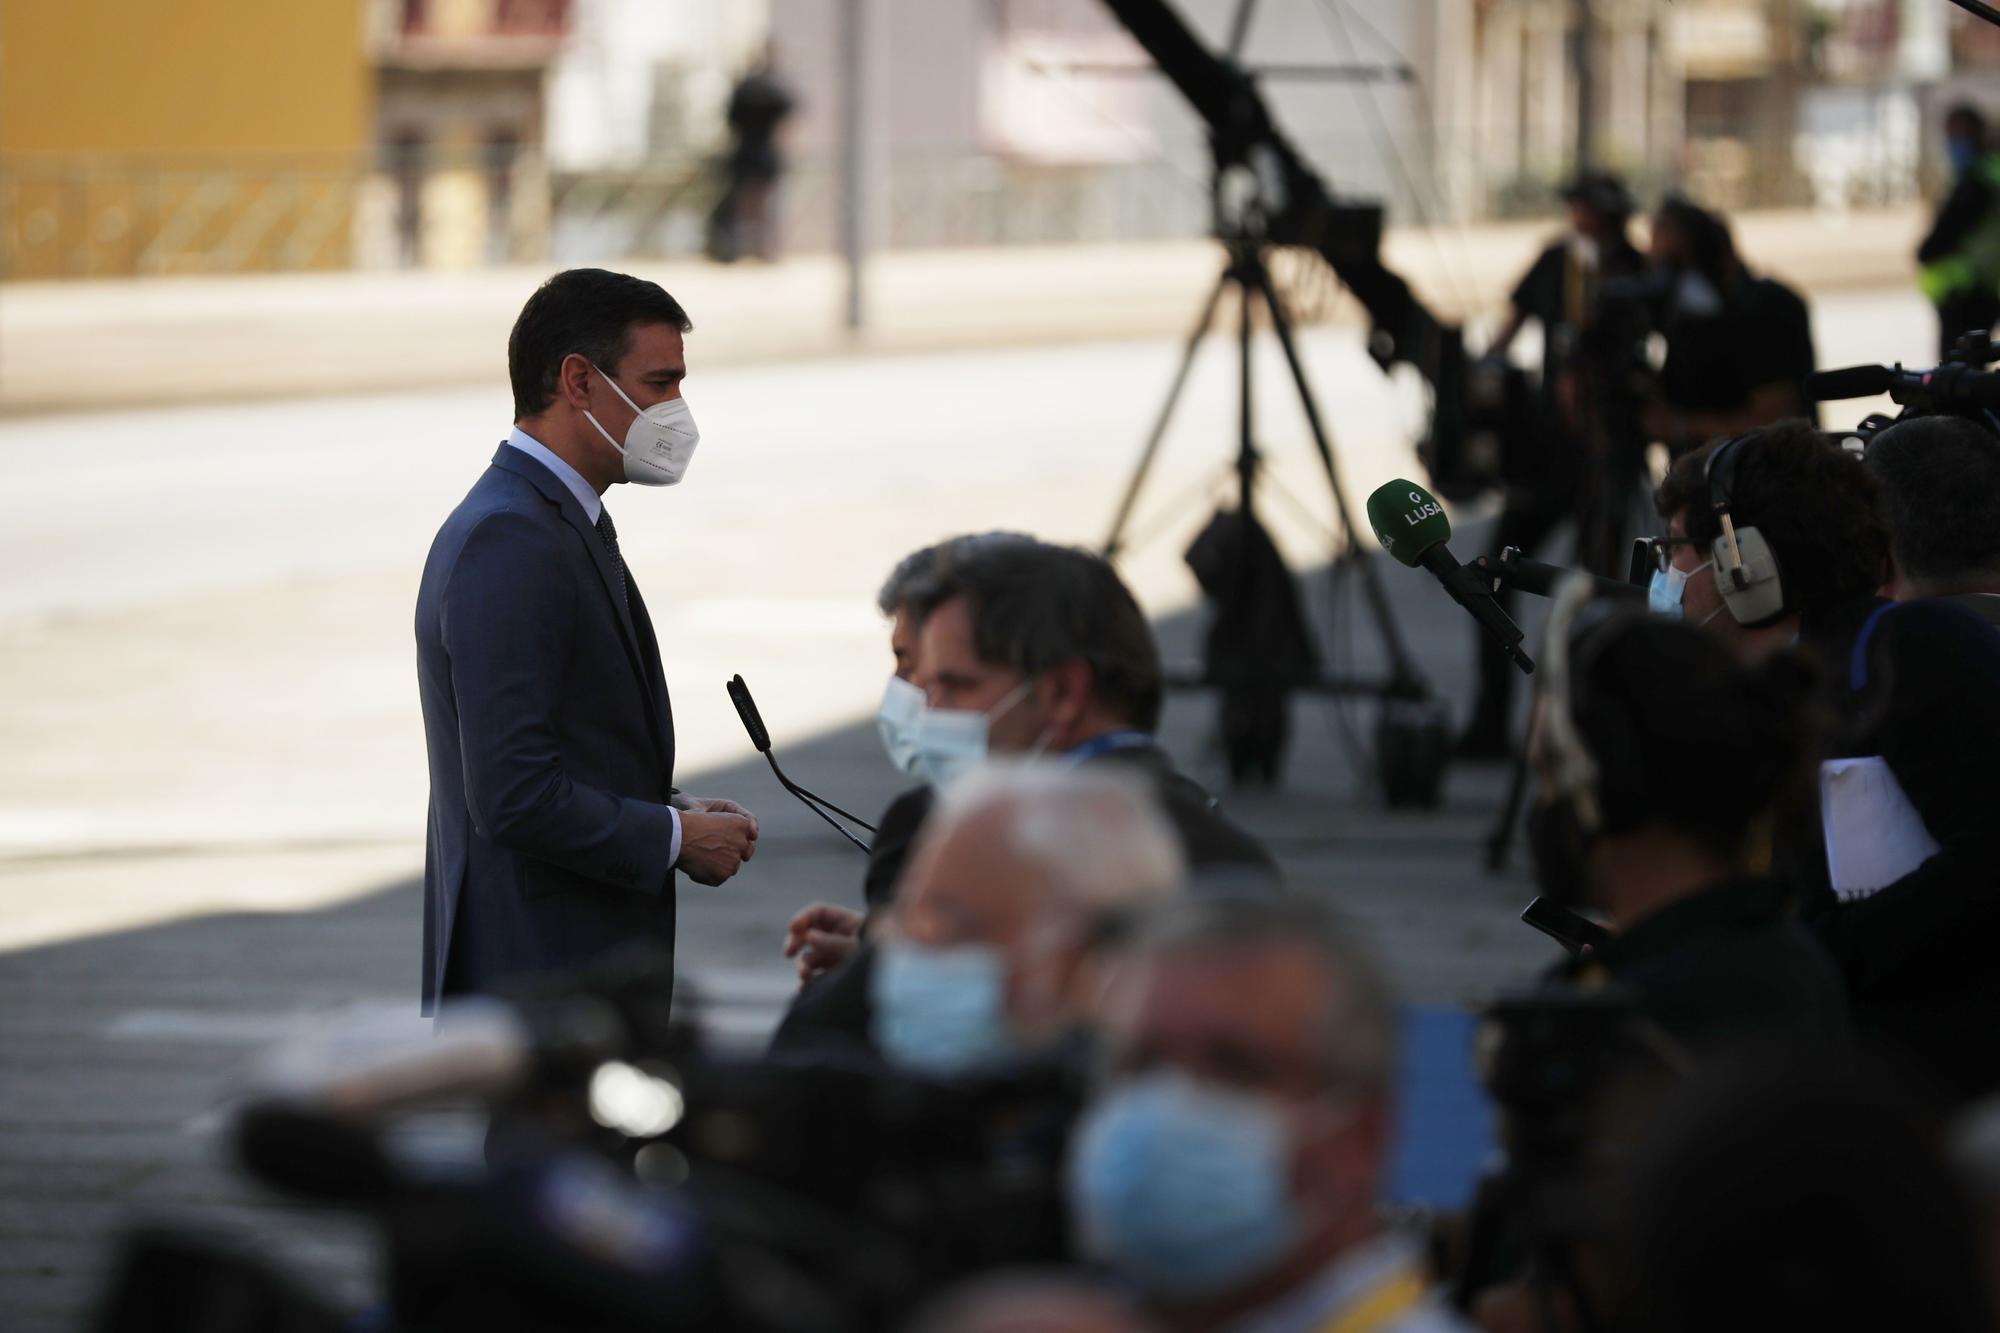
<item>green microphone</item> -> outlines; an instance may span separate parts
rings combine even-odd
[[[1399,478],[1380,487],[1367,499],[1367,511],[1371,525],[1385,550],[1406,566],[1418,567],[1426,553],[1444,546],[1451,537],[1451,526],[1441,504],[1425,488]]]
[[[1369,521],[1385,550],[1404,565],[1424,568],[1437,578],[1449,595],[1463,606],[1524,673],[1533,673],[1534,663],[1519,647],[1525,635],[1494,599],[1492,585],[1475,571],[1461,566],[1446,547],[1452,528],[1440,502],[1422,486],[1400,478],[1377,488],[1367,499]]]

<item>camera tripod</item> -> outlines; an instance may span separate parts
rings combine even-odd
[[[1225,238],[1228,260],[1185,343],[1175,375],[1121,499],[1102,551],[1113,560],[1125,549],[1126,531],[1203,342],[1212,331],[1225,296],[1234,287],[1238,304],[1239,437],[1235,463],[1239,511],[1254,516],[1257,478],[1263,457],[1255,441],[1252,343],[1256,305],[1261,301],[1282,349],[1333,498],[1341,539],[1334,567],[1350,566],[1358,572],[1373,619],[1382,637],[1390,661],[1387,677],[1368,678],[1319,675],[1293,683],[1297,688],[1418,699],[1428,699],[1430,688],[1414,665],[1374,567],[1358,543],[1329,436],[1300,358],[1291,317],[1272,279],[1261,242],[1251,238]]]

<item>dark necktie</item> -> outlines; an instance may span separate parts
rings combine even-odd
[[[629,596],[627,590],[626,570],[619,548],[615,526],[607,509],[601,509],[599,517],[595,526],[604,547],[617,573],[621,605],[629,609]]]

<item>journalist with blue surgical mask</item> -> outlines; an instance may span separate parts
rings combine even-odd
[[[576,969],[633,940],[673,947],[677,878],[721,885],[754,853],[758,822],[733,801],[684,797],[673,786],[674,725],[658,642],[638,580],[624,559],[605,494],[621,483],[661,489],[684,481],[700,437],[682,390],[689,316],[669,294],[651,282],[601,269],[557,273],[528,299],[507,341],[515,426],[435,537],[422,578],[415,616],[419,684],[431,778],[424,899],[422,1004],[426,1013],[453,996],[494,991],[519,975]],[[665,523],[673,497],[635,498],[627,522]]]
[[[1383,1226],[1377,1204],[1390,1156],[1398,1023],[1389,995],[1370,963],[1324,912],[1301,903],[1219,899],[1186,903],[1161,915],[1113,976],[1098,1012],[1105,1078],[1070,1138],[1066,1186],[1076,1244],[1166,1327],[1190,1333],[1441,1333],[1466,1327],[1434,1298],[1420,1243]]]
[[[1012,538],[948,543],[906,603],[918,634],[911,681],[924,695],[924,705],[906,733],[907,770],[921,787],[898,806],[912,834],[893,846],[880,836],[868,878],[890,890],[868,907],[878,914],[890,904],[938,791],[975,772],[992,757],[1040,757],[1061,765],[1111,767],[1150,789],[1203,886],[1227,886],[1231,891],[1270,894],[1279,881],[1275,862],[1257,840],[1229,819],[1201,786],[1179,771],[1156,738],[1164,692],[1158,653],[1144,615],[1109,563],[1094,554],[1037,541]],[[809,982],[780,1026],[773,1049],[797,1053],[823,1040],[838,1048],[872,1044],[867,979],[873,960],[864,947],[832,971]]]

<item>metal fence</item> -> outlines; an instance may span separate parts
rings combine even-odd
[[[0,277],[15,279],[413,267],[454,269],[501,263],[577,262],[700,254],[721,184],[708,159],[693,156],[624,171],[551,172],[535,151],[152,159],[0,156]],[[1144,160],[1086,165],[1031,164],[977,151],[907,151],[893,155],[878,173],[873,243],[892,248],[1138,241],[1199,236],[1209,222],[1206,148],[1194,140],[1164,144]],[[1914,116],[1867,116],[1837,107],[1784,141],[1751,138],[1731,124],[1696,125],[1676,173],[1641,173],[1634,183],[1644,199],[1676,185],[1724,208],[1806,204],[1839,209],[1910,199],[1917,187]],[[1553,208],[1560,162],[1495,179],[1482,163],[1388,152],[1381,144],[1353,135],[1303,145],[1337,191],[1386,199],[1393,222],[1527,215]],[[777,196],[783,248],[823,252],[838,246],[842,183],[833,159],[802,156],[787,174]]]

